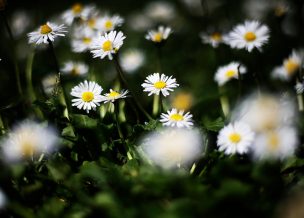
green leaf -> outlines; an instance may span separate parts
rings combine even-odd
[[[93,129],[97,127],[98,121],[85,115],[73,114],[75,115],[71,115],[71,120],[74,126],[78,128]]]
[[[213,120],[211,120],[207,117],[206,116],[203,120],[203,125],[207,130],[217,132],[224,127],[224,121],[222,117],[218,117],[217,119]]]

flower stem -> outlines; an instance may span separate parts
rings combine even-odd
[[[220,93],[220,101],[224,117],[227,118],[227,117],[229,113],[229,101],[227,97],[223,92],[225,91],[223,89],[220,85],[219,89]]]
[[[1,113],[0,116],[0,133],[1,135],[5,134],[5,129],[2,117]]]
[[[153,116],[157,117],[156,116],[158,115],[159,107],[159,101],[160,97],[159,96],[161,95],[156,95],[156,93],[153,97],[153,107],[152,112]]]
[[[114,105],[114,113],[115,117],[116,125],[118,132],[120,138],[124,145],[126,145],[124,138],[119,122],[119,106],[117,102],[115,102]]]

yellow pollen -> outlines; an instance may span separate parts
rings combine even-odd
[[[190,94],[184,93],[180,93],[182,94],[178,94],[173,100],[172,104],[173,108],[176,108],[180,110],[187,110],[191,107],[192,103],[192,96]]]
[[[74,67],[71,72],[71,75],[75,76],[79,75],[79,69],[76,67]]]
[[[179,114],[172,114],[170,117],[171,120],[176,121],[181,121],[185,118],[181,115]]]
[[[41,26],[40,29],[40,33],[43,34],[47,34],[51,32],[52,32],[51,26],[50,28],[47,24],[45,24]]]
[[[230,78],[236,75],[236,72],[233,70],[229,70],[225,73],[226,77]]]
[[[229,139],[232,143],[236,143],[240,142],[241,138],[240,134],[236,133],[232,133],[229,137]]]
[[[21,151],[22,153],[25,157],[29,157],[33,156],[34,152],[34,145],[33,147],[32,143],[26,142],[25,141],[22,145]]]
[[[94,94],[92,92],[88,91],[87,92],[83,92],[82,96],[82,100],[85,102],[91,102],[94,98]]]
[[[160,42],[162,41],[163,37],[161,33],[156,33],[153,37],[153,39],[154,41],[159,43]]]
[[[277,134],[273,132],[271,132],[270,134],[269,132],[268,141],[269,149],[273,151],[276,150],[277,150],[279,143],[279,138]]]
[[[109,40],[108,40],[103,43],[102,48],[104,51],[108,51],[112,50],[112,42]]]
[[[81,12],[83,8],[82,4],[78,3],[77,3],[72,6],[72,10],[74,14],[77,14]]]
[[[249,42],[251,42],[255,40],[256,38],[256,34],[253,32],[250,31],[248,32],[244,35],[245,40]]]
[[[92,39],[87,37],[83,37],[85,38],[82,38],[83,43],[88,44],[90,44],[92,41]]]
[[[111,91],[108,95],[110,97],[114,98],[120,96],[120,93],[119,93],[115,91]]]
[[[111,20],[107,20],[104,25],[105,25],[106,30],[107,29],[111,29],[113,26],[113,24]]]
[[[87,21],[87,23],[90,28],[94,28],[96,23],[96,19],[92,19],[94,18],[90,19]]]
[[[284,66],[288,74],[292,74],[296,71],[298,70],[299,66],[299,64],[292,59],[290,57],[284,64]]]
[[[220,41],[222,38],[221,34],[219,32],[215,32],[211,35],[211,39],[215,41]]]
[[[162,89],[166,87],[166,83],[162,81],[157,81],[159,82],[154,83],[154,87],[158,89]]]

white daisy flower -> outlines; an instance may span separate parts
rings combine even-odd
[[[71,25],[75,19],[81,19],[82,21],[86,21],[91,13],[96,9],[92,6],[84,6],[80,3],[75,3],[71,8],[67,10],[63,13],[62,18],[67,25]]]
[[[34,43],[39,44],[44,43],[48,43],[48,40],[53,41],[58,36],[66,36],[62,33],[68,32],[65,30],[66,28],[63,24],[59,25],[59,26],[53,23],[49,22],[48,22],[45,24],[40,26],[39,29],[33,32],[27,34],[29,38],[29,43]]]
[[[200,34],[200,38],[201,38],[203,43],[208,44],[209,44],[213,47],[215,48],[219,46],[219,44],[223,42],[223,35],[219,32],[213,32],[212,34],[202,33]]]
[[[271,130],[257,135],[255,142],[252,148],[253,152],[253,156],[257,159],[283,159],[288,157],[294,154],[294,152],[298,144],[298,140],[297,135],[295,128],[289,127],[282,127],[280,128],[275,130]]]
[[[152,41],[156,43],[160,43],[166,40],[172,32],[172,29],[169,27],[159,26],[157,30],[153,30],[149,31],[145,37],[148,40]]]
[[[13,162],[21,160],[25,158],[31,158],[38,155],[42,154],[47,154],[53,151],[58,144],[59,140],[58,136],[56,132],[53,128],[44,126],[44,125],[37,123],[33,121],[26,120],[21,123],[13,129],[11,133],[1,141],[1,145],[3,153],[5,160],[10,161],[8,162]]]
[[[227,126],[226,126],[221,130],[220,131],[217,140],[217,144],[219,148],[219,151],[224,151],[224,153],[228,155],[237,153],[242,154],[247,153],[249,150],[253,142],[254,138],[254,133],[247,124],[240,122],[234,122],[236,123],[231,123]]]
[[[192,114],[189,113],[191,112],[187,112],[185,115],[183,110],[178,111],[176,108],[173,108],[170,112],[170,110],[166,113],[162,113],[161,116],[160,122],[162,122],[164,126],[168,126],[181,128],[183,127],[190,128],[193,124],[192,118]]]
[[[112,31],[109,33],[105,33],[105,35],[101,36],[94,40],[92,45],[91,48],[91,53],[93,53],[93,56],[94,58],[99,57],[102,59],[107,56],[108,56],[109,60],[112,60],[113,58],[113,54],[117,53],[117,52],[123,44],[123,40],[126,38],[120,30],[118,33],[116,31]]]
[[[113,104],[115,100],[124,98],[129,97],[126,95],[130,92],[127,90],[123,90],[120,92],[115,91],[111,89],[110,88],[110,92],[105,94],[104,96],[103,94],[101,101],[103,101],[105,103],[112,102]]]
[[[255,48],[261,50],[261,47],[268,41],[269,37],[269,29],[266,25],[262,25],[260,22],[256,21],[246,21],[244,22],[246,23],[237,25],[229,34],[228,32],[227,39],[224,41],[228,44],[233,48],[241,49],[245,48],[246,49],[250,52]]]
[[[64,63],[64,65],[61,71],[64,74],[75,76],[83,76],[87,74],[88,72],[88,66],[85,64],[81,62],[67,61],[69,62]]]
[[[101,93],[103,89],[102,88],[102,87],[95,82],[85,80],[85,81],[80,83],[79,85],[74,87],[71,92],[72,97],[73,96],[77,98],[71,100],[73,102],[72,106],[76,106],[77,108],[81,110],[81,109],[85,110],[88,114],[91,109],[95,110],[97,106],[100,106],[99,102],[103,101],[102,100],[102,96]]]
[[[141,143],[142,152],[142,156],[147,158],[155,164],[165,169],[174,169],[180,166],[186,167],[191,164],[200,156],[202,155],[203,148],[204,146],[202,136],[198,130],[194,129],[178,128],[179,129],[171,128],[166,128],[158,132],[154,132],[149,134],[145,136]]]
[[[71,43],[72,51],[78,53],[86,52],[86,51],[90,50],[91,47],[93,43],[93,39],[96,37],[98,37],[98,34],[90,29],[89,28],[85,28],[81,27],[80,28],[76,28],[72,38]]]
[[[117,15],[109,16],[110,15],[105,15],[105,16],[97,20],[96,25],[97,29],[100,31],[104,32],[108,32],[113,30],[117,27],[121,26],[124,22],[124,19],[121,17]]]
[[[160,93],[160,91],[165,98],[168,94],[169,96],[169,91],[174,91],[172,90],[180,85],[176,83],[176,79],[171,76],[169,77],[164,74],[155,73],[153,74],[148,76],[142,85],[142,87],[145,89],[142,91],[147,92],[149,92],[148,96],[152,95],[153,94],[159,95]]]
[[[163,1],[154,1],[147,4],[144,11],[146,16],[150,18],[155,21],[162,22],[166,22],[171,21],[175,18],[176,14],[176,10],[173,4],[169,2]]]
[[[241,74],[245,74],[247,72],[246,67],[241,64],[238,62],[232,62],[227,65],[219,67],[216,72],[214,78],[215,80],[218,84],[220,86],[224,85],[227,82],[232,79],[238,79],[239,73]]]
[[[135,71],[143,65],[145,61],[145,56],[143,52],[141,50],[137,49],[129,49],[121,54],[120,57],[121,61],[121,65],[124,70],[125,71],[131,73]]]
[[[297,82],[295,86],[295,91],[296,89],[297,94],[303,94],[304,90],[304,83],[302,82]]]

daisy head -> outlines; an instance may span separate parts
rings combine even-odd
[[[188,112],[184,114],[184,111],[182,110],[179,111],[175,108],[173,108],[170,112],[170,110],[166,113],[162,113],[161,116],[160,122],[162,122],[164,126],[178,127],[179,128],[183,127],[190,128],[193,124],[192,118],[192,114],[189,113],[191,112]]]
[[[206,44],[210,44],[211,46],[215,48],[218,47],[219,44],[223,42],[223,35],[219,32],[214,32],[210,34],[205,33],[201,33],[200,36],[202,40],[202,42]]]
[[[242,154],[247,153],[249,150],[251,145],[252,145],[254,138],[254,133],[247,124],[240,122],[234,122],[236,123],[231,123],[227,126],[220,130],[217,140],[217,144],[219,148],[220,151],[224,151],[224,153],[228,155],[237,153]]]
[[[101,93],[103,89],[102,88],[102,87],[95,82],[85,80],[85,81],[74,87],[71,91],[71,95],[76,98],[72,99],[72,103],[73,102],[72,106],[76,106],[77,108],[81,110],[81,109],[86,110],[87,114],[91,109],[95,110],[97,106],[100,106],[99,102],[103,101],[102,100],[102,96]]]
[[[101,36],[94,40],[94,41],[91,47],[91,54],[92,52],[94,58],[99,57],[102,59],[107,56],[108,56],[109,60],[112,60],[113,58],[113,54],[117,53],[120,48],[123,44],[123,40],[126,38],[122,32],[121,31],[117,33],[116,31],[112,31],[108,33],[105,33],[105,35]]]
[[[83,26],[76,28],[73,34],[73,37],[71,41],[72,51],[78,53],[86,52],[86,51],[90,50],[91,47],[93,42],[93,39],[97,37],[98,36],[95,31],[92,31],[92,30],[88,28],[84,28]]]
[[[165,41],[169,36],[172,32],[172,29],[169,27],[159,26],[157,30],[153,30],[149,31],[145,37],[146,39],[154,42],[155,43],[161,43]]]
[[[131,49],[122,53],[120,57],[121,61],[122,68],[127,72],[131,73],[135,71],[143,65],[145,61],[145,55],[141,50],[137,49]]]
[[[69,61],[65,63],[62,69],[61,70],[64,74],[74,76],[83,76],[87,74],[88,72],[88,66],[85,64],[81,62],[77,62]]]
[[[18,161],[24,159],[32,158],[39,155],[43,153],[47,154],[53,151],[58,144],[59,140],[57,133],[54,129],[33,121],[27,120],[22,122],[17,126],[2,140],[1,145],[4,157],[8,161],[14,161],[12,162]]]
[[[96,24],[98,30],[104,32],[108,32],[113,30],[117,27],[121,26],[123,24],[124,20],[123,18],[118,15],[108,16],[110,15],[105,15],[105,16],[99,19]]]
[[[79,3],[75,3],[72,7],[64,12],[62,16],[63,21],[68,25],[71,25],[75,19],[79,19],[83,21],[87,20],[90,15],[95,9],[93,6],[84,6],[83,4]]]
[[[144,87],[144,92],[149,92],[148,96],[152,95],[153,94],[159,95],[160,93],[161,92],[164,97],[165,95],[165,97],[169,95],[169,91],[173,91],[174,89],[175,88],[179,86],[180,85],[176,83],[176,79],[171,76],[169,77],[164,74],[155,73],[153,74],[148,76],[142,85],[143,89]]]
[[[105,103],[111,102],[114,103],[116,100],[128,97],[127,94],[130,92],[127,90],[123,90],[119,92],[117,91],[113,91],[115,90],[110,89],[110,92],[105,94],[105,95],[102,96],[102,100],[100,100],[104,102]]]
[[[172,99],[171,104],[173,108],[176,108],[180,110],[187,110],[191,108],[193,104],[193,97],[190,93],[186,92],[178,92]]]
[[[219,67],[216,72],[214,78],[215,80],[218,84],[220,86],[224,85],[224,84],[232,79],[238,79],[239,75],[240,74],[244,74],[247,72],[246,67],[241,64],[237,62],[231,62],[230,64],[223,66]]]
[[[256,21],[246,21],[244,22],[246,23],[237,25],[227,36],[226,43],[230,45],[233,48],[242,49],[246,49],[250,52],[255,48],[261,50],[261,47],[268,41],[269,37],[269,29],[266,25],[262,25],[260,22]]]
[[[42,43],[48,43],[48,41],[54,41],[54,39],[58,36],[65,36],[64,33],[67,32],[65,27],[63,24],[59,25],[49,22],[48,22],[38,27],[40,28],[35,31],[30,33],[28,33],[29,43],[41,44]]]

